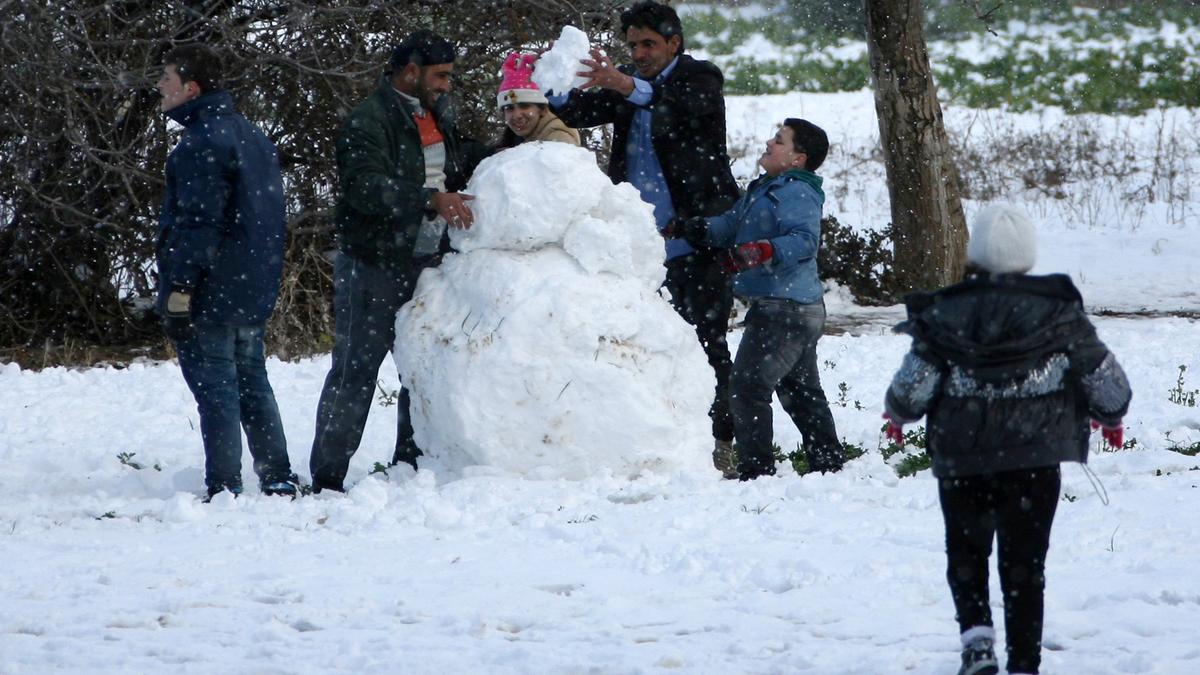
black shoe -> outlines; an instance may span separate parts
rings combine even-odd
[[[772,476],[776,475],[776,469],[774,465],[766,466],[751,464],[740,464],[738,479],[743,482],[753,480],[763,476]]]
[[[423,455],[422,450],[412,443],[404,443],[396,448],[390,465],[393,466],[403,463],[409,464],[414,470],[417,470],[417,458]]]
[[[290,474],[286,476],[278,479],[272,478],[265,478],[260,484],[260,490],[264,496],[286,496],[295,499],[298,492],[298,477],[294,474]]]
[[[220,484],[207,486],[207,497],[203,499],[203,503],[209,503],[215,496],[224,491],[230,492],[235,498],[243,492],[243,487],[239,484],[230,485]]]
[[[993,648],[993,639],[985,637],[977,637],[962,649],[962,665],[957,675],[995,675],[999,672],[998,663]]]
[[[320,478],[313,475],[312,488],[312,493],[318,494],[324,490],[329,490],[335,492],[344,493],[345,489],[342,481],[331,481]]]
[[[843,469],[844,463],[844,454],[840,448],[829,448],[827,449],[809,449],[807,452],[807,459],[810,472],[831,473],[835,473]]]

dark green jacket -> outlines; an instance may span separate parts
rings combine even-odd
[[[424,207],[433,191],[425,188],[425,166],[418,129],[412,117],[413,111],[384,77],[376,91],[354,110],[343,125],[337,145],[337,155],[341,192],[335,215],[340,251],[367,263],[395,269],[406,269],[411,265],[413,244],[425,213]],[[439,107],[434,113],[445,139],[447,190],[458,191],[464,188],[474,168],[488,152],[483,145],[460,134],[453,123],[453,116]]]

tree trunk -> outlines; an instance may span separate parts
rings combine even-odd
[[[934,85],[923,32],[923,13],[921,0],[865,0],[868,43],[875,93],[875,101],[890,196],[896,279],[901,291],[931,290],[959,280],[965,263],[967,234],[960,196],[959,182]]]

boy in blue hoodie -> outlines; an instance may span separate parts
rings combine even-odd
[[[820,243],[820,223],[823,202],[822,179],[813,172],[822,165],[829,149],[826,132],[804,119],[788,118],[769,142],[758,163],[764,172],[729,211],[715,217],[678,219],[669,224],[668,236],[683,237],[692,244],[725,247],[719,261],[734,277],[733,292],[750,303],[745,331],[734,362],[730,385],[730,404],[738,447],[737,474],[727,473],[725,477],[747,480],[775,473],[771,400],[777,393],[781,404],[801,432],[810,469],[822,471],[839,471],[844,461],[832,414],[820,383],[815,348],[825,324],[825,310],[816,259]]]

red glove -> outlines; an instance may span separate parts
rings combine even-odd
[[[772,244],[766,240],[744,243],[733,248],[721,252],[718,257],[718,262],[725,271],[732,274],[756,267],[768,262],[772,259],[774,252]]]
[[[1091,426],[1092,430],[1101,429],[1102,438],[1111,448],[1123,448],[1123,434],[1124,430],[1122,422],[1112,426],[1106,426],[1092,419]]]
[[[904,446],[903,428],[903,424],[898,423],[894,420],[885,412],[882,416],[888,423],[887,429],[885,431],[885,436],[894,443],[900,446]]]

